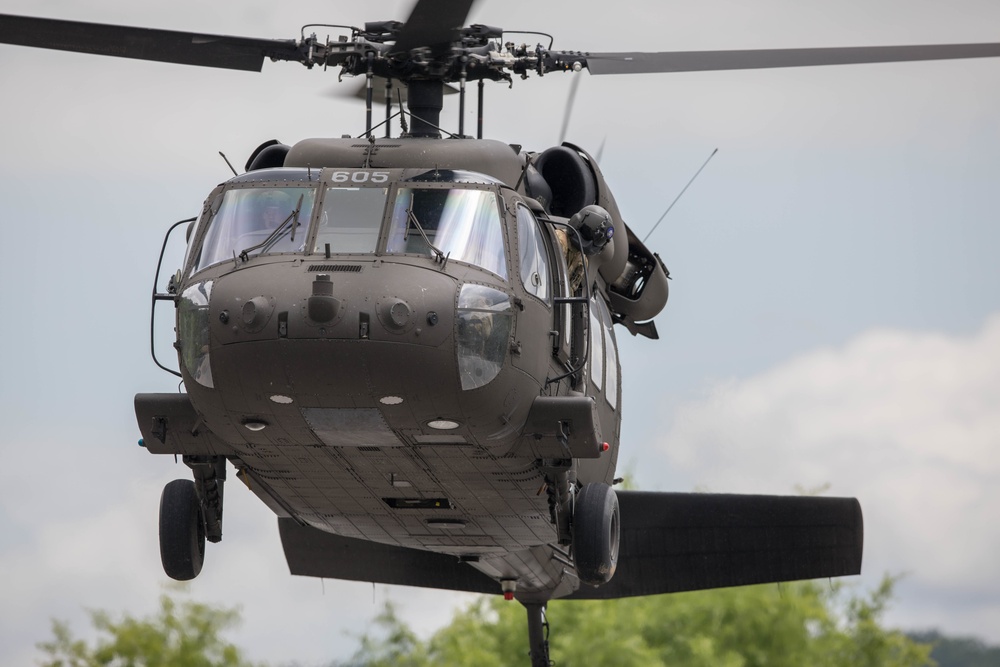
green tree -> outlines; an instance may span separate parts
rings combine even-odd
[[[239,649],[221,638],[221,632],[238,624],[240,617],[237,609],[225,609],[188,601],[178,602],[167,595],[162,595],[158,612],[151,617],[137,618],[127,614],[116,620],[106,611],[89,611],[91,621],[99,636],[93,645],[74,638],[67,624],[53,620],[53,639],[37,645],[49,657],[39,664],[45,667],[247,667],[251,664],[244,660]]]
[[[891,598],[895,580],[887,577],[877,589],[864,596],[853,595],[843,586],[821,582],[754,586],[610,601],[554,601],[549,605],[550,657],[560,666],[592,665],[696,667],[849,667],[916,667],[935,664],[929,659],[930,646],[914,642],[902,633],[884,628],[880,620]],[[527,664],[527,634],[524,608],[493,598],[483,599],[456,614],[452,622],[425,641],[418,640],[392,612],[379,617],[380,639],[367,635],[350,665],[370,667],[399,663],[414,667],[444,664],[490,667]],[[390,655],[396,662],[383,662]]]
[[[426,648],[413,632],[399,619],[394,605],[389,600],[383,610],[374,620],[375,625],[385,629],[385,637],[375,638],[367,634],[360,638],[361,646],[355,658],[367,667],[423,667],[430,664]]]

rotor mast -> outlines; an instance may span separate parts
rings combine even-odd
[[[444,84],[441,80],[414,79],[408,82],[407,107],[411,117],[411,126],[408,135],[412,137],[440,138],[440,116],[443,106],[443,94]]]

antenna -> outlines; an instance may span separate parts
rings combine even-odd
[[[644,245],[646,241],[659,225],[688,188],[694,181],[705,167],[718,151],[716,147],[684,187],[677,196],[660,217],[653,227],[642,240]]]
[[[224,160],[231,170],[235,177],[239,175],[228,159],[226,155],[221,151],[219,151],[219,154]]]

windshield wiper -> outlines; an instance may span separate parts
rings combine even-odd
[[[250,252],[256,250],[260,249],[260,255],[266,252],[283,237],[284,233],[290,229],[291,233],[290,241],[294,242],[295,236],[295,230],[299,225],[298,219],[301,208],[304,195],[300,195],[295,209],[260,243],[242,250],[239,254],[239,258],[244,262],[248,261]],[[292,224],[286,228],[291,220]]]
[[[411,223],[417,230],[426,244],[434,254],[436,262],[446,265],[450,253],[447,255],[441,250],[432,244],[422,226],[411,208],[407,210],[408,221],[404,233],[404,241],[406,240]]]

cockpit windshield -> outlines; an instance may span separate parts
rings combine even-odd
[[[314,251],[321,254],[329,244],[331,253],[375,253],[387,198],[387,188],[373,187],[330,187],[326,191],[320,213]]]
[[[198,229],[192,273],[232,260],[238,265],[254,257],[279,254],[292,255],[407,254],[466,263],[490,271],[506,281],[508,273],[500,197],[491,183],[440,182],[416,184],[413,180],[403,180],[398,172],[378,172],[323,169],[320,175],[307,169],[284,168],[251,172],[233,179],[210,201]]]
[[[396,195],[386,252],[437,256],[438,252],[451,259],[469,263],[490,271],[505,279],[507,275],[502,229],[497,196],[493,191],[480,189],[418,188],[400,187]]]
[[[248,256],[302,251],[304,247],[315,200],[316,187],[288,186],[267,186],[226,190],[218,209],[212,216],[195,271],[244,254]]]

